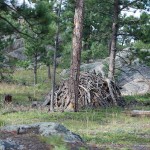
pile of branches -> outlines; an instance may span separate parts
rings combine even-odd
[[[109,80],[110,79],[104,79],[100,74],[96,75],[95,73],[82,73],[80,74],[79,83],[79,93],[78,102],[79,108],[84,108],[88,106],[96,108],[99,107],[119,106],[123,106],[124,105],[124,101],[121,95],[119,87],[114,82]],[[69,80],[65,80],[61,82],[61,83],[57,88],[54,94],[54,109],[57,111],[63,111],[67,109],[68,109],[69,105],[71,102],[69,98]],[[50,104],[52,92],[50,92],[45,98],[45,102],[42,104],[45,106]]]

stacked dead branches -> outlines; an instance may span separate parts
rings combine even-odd
[[[80,75],[79,94],[78,100],[79,106],[79,108],[83,108],[88,106],[97,108],[98,107],[120,106],[122,106],[124,105],[124,101],[121,95],[119,87],[112,81],[108,80],[110,79],[105,79],[100,76],[102,75],[97,75],[94,73],[81,73]],[[54,109],[57,111],[63,111],[67,109],[68,109],[70,103],[69,94],[69,80],[65,80],[61,82],[60,86],[58,86],[55,92],[54,99]],[[43,104],[44,106],[50,104],[51,94],[51,92],[46,96],[45,101]]]

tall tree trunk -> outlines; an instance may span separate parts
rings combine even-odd
[[[73,47],[71,63],[70,74],[70,89],[69,94],[71,103],[69,104],[73,106],[73,111],[78,111],[78,90],[79,80],[80,66],[81,52],[82,44],[82,40],[83,22],[83,10],[84,0],[76,0],[75,14],[74,17],[74,29],[73,34],[72,49]]]
[[[61,12],[62,0],[60,0],[59,7],[57,13],[57,18],[58,16],[57,23],[57,28],[55,42],[55,48],[53,62],[53,69],[52,84],[52,91],[51,100],[50,107],[50,111],[54,111],[54,99],[55,85],[56,71],[56,57],[59,46],[59,39],[60,25],[60,16]]]
[[[34,59],[34,85],[38,84],[37,83],[37,54],[35,54]]]
[[[51,71],[50,64],[47,65],[48,75],[48,79],[51,79]]]
[[[118,25],[119,9],[119,0],[114,0],[114,13],[113,17],[112,32],[111,40],[110,49],[110,53],[109,68],[108,77],[111,81],[112,80],[114,79],[115,67],[115,63],[116,49],[117,37],[118,29]]]

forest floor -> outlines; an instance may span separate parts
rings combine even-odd
[[[128,113],[126,114],[129,110],[125,110],[121,108],[112,108],[92,110],[92,109],[81,111],[82,112],[72,113],[67,112],[61,113],[58,112],[54,113],[49,113],[45,110],[29,109],[26,111],[20,111],[14,112],[7,108],[5,111],[1,109],[0,114],[0,122],[1,126],[7,125],[26,124],[38,122],[56,122],[61,124],[82,137],[85,142],[89,144],[92,148],[80,146],[84,149],[89,149],[93,150],[97,147],[97,149],[124,150],[150,150],[150,118],[146,117],[131,117]],[[37,137],[32,136],[34,135],[29,134],[21,138],[21,142],[25,142],[27,146],[31,142],[35,141]],[[53,145],[58,145],[59,141],[57,140],[53,143],[48,143],[46,144],[41,141],[41,145],[38,146],[45,146],[49,146],[53,147]],[[143,110],[149,110],[150,106],[137,106],[139,107],[134,106],[133,108]],[[73,145],[69,148],[65,147],[65,150],[69,149],[73,150],[72,146],[73,146],[77,149],[78,145]],[[15,139],[20,139],[17,135],[13,134],[10,136],[14,136]],[[8,135],[0,133],[3,138]],[[27,136],[32,140],[26,140]],[[32,144],[29,145],[32,146]]]
[[[52,136],[50,137],[42,137],[42,136],[31,133],[25,134],[20,134],[9,132],[1,132],[0,130],[0,140],[5,140],[9,139],[9,141],[11,140],[17,145],[10,147],[8,144],[6,149],[10,150],[84,150],[89,149],[94,150],[98,150],[100,149],[95,146],[90,146],[86,144],[82,143],[65,143],[62,139],[57,137],[57,138]]]
[[[118,108],[116,107],[112,108],[86,109],[76,113],[70,112],[62,112],[49,113],[47,112],[48,108],[42,109],[30,108],[32,102],[27,98],[30,96],[39,101],[44,101],[44,97],[46,93],[48,93],[50,85],[51,85],[49,80],[47,80],[47,75],[45,70],[39,70],[38,78],[38,82],[37,86],[33,87],[32,70],[24,71],[21,70],[14,73],[13,82],[7,83],[0,83],[0,100],[2,103],[4,94],[11,94],[13,98],[13,105],[4,105],[0,102],[0,126],[9,125],[23,124],[27,124],[39,122],[55,122],[59,123],[63,125],[73,132],[80,135],[83,139],[83,140],[94,148],[97,147],[100,149],[109,150],[150,150],[150,118],[146,117],[131,117],[128,112],[132,110],[150,110],[150,106],[149,104],[150,98],[150,94],[145,95],[141,96],[130,96],[124,97],[128,103],[127,108]],[[61,145],[59,140],[55,139],[54,143],[49,142],[41,141],[42,146],[53,148],[53,145]],[[21,139],[25,139],[27,146],[32,140],[34,144],[34,141],[38,138],[31,135],[30,140],[26,140],[26,135]],[[67,148],[63,146],[55,149],[61,150],[65,150],[69,149],[73,150],[77,145],[69,145],[72,147]],[[0,133],[1,137],[0,138],[4,138],[8,135]],[[80,150],[89,149],[91,148],[82,147],[81,145]],[[10,134],[15,137],[14,138],[18,139],[18,135]],[[136,99],[140,103],[134,103]],[[59,81],[59,75],[56,80]],[[141,104],[147,104],[147,106]]]

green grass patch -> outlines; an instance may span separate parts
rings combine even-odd
[[[130,109],[145,110],[150,110],[150,93],[143,95],[134,95],[124,96],[125,99],[127,103],[130,108]]]
[[[116,107],[103,109],[104,108],[96,109],[86,109],[76,113],[72,112],[68,113],[69,112],[63,112],[49,113],[47,112],[48,108],[44,110],[41,109],[37,110],[29,109],[29,111],[24,111],[13,112],[14,108],[4,108],[2,103],[4,98],[4,94],[11,94],[13,98],[13,102],[25,105],[30,105],[31,103],[27,97],[30,96],[38,100],[43,101],[45,94],[49,92],[51,84],[47,77],[47,72],[46,68],[38,69],[38,84],[35,86],[33,86],[33,70],[20,70],[16,71],[13,75],[13,79],[16,83],[0,83],[0,126],[7,125],[23,124],[27,124],[39,122],[55,122],[59,123],[63,125],[72,131],[82,136],[83,139],[89,143],[100,145],[120,144],[127,145],[141,144],[150,145],[150,123],[149,118],[145,117],[138,118],[127,116],[124,112],[123,114],[124,109]],[[128,103],[133,100],[137,100],[139,102],[146,103],[150,101],[150,94],[139,96],[140,95],[129,96],[125,96],[125,98]],[[48,143],[56,145],[55,149],[56,148],[64,150],[65,146],[61,139],[55,136],[54,144],[51,138],[43,138],[42,140]],[[150,106],[144,107],[146,106],[133,106],[133,110],[134,109],[150,110]],[[60,69],[58,69],[57,82],[60,80],[59,75]],[[63,147],[56,146],[60,144]]]
[[[1,127],[5,125],[5,121],[4,121],[0,119],[0,127]]]
[[[54,150],[68,150],[66,143],[63,141],[62,137],[57,136],[53,136],[47,137],[39,136],[39,139],[43,142],[50,145],[54,146]]]
[[[144,138],[150,136],[150,125],[149,118],[146,117],[140,118],[133,117],[127,116],[122,112],[123,110],[119,108],[107,108],[109,109],[90,110],[86,110],[81,112],[73,113],[75,112],[70,113],[66,112],[62,113],[58,112],[59,113],[48,113],[45,111],[35,110],[23,112],[10,113],[2,115],[1,116],[1,120],[5,120],[5,124],[26,124],[38,122],[55,122],[59,123],[63,125],[72,131],[82,136],[83,139],[89,143],[100,145],[106,144],[121,144],[126,145],[143,144],[150,145],[150,138]],[[45,139],[48,140],[49,142],[49,139]]]
[[[148,138],[141,137],[136,134],[132,133],[120,132],[122,133],[118,132],[113,132],[115,133],[100,133],[94,136],[88,135],[84,136],[85,139],[89,142],[93,141],[94,142],[97,144],[121,144],[125,145],[138,144],[146,144],[150,143],[150,139]]]
[[[134,95],[124,96],[127,101],[129,102],[133,100],[137,100],[139,102],[150,102],[150,93],[143,95]]]
[[[43,67],[38,69],[37,76],[38,77],[37,80],[38,82],[36,86],[34,86],[34,76],[33,71],[32,69],[20,70],[15,71],[12,76],[12,82],[8,83],[0,83],[0,98],[4,96],[6,94],[11,94],[13,98],[13,101],[18,103],[21,104],[30,104],[28,97],[29,96],[37,100],[43,100],[45,96],[51,89],[51,81],[49,78],[48,80],[47,69],[44,65]],[[59,75],[61,71],[61,69],[57,69],[57,73],[56,80],[57,84],[60,80],[60,76]]]

